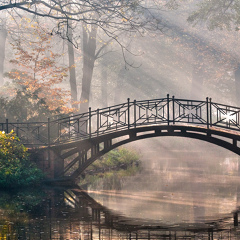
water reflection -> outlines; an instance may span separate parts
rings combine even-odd
[[[60,188],[47,188],[24,191],[22,190],[18,193],[0,192],[0,240],[24,240],[31,239],[36,240],[41,239],[45,240],[58,239],[99,240],[148,239],[152,240],[159,239],[172,240],[181,239],[202,240],[225,239],[240,239],[240,228],[238,224],[238,215],[240,203],[240,190],[239,186],[240,178],[238,174],[238,158],[234,155],[224,154],[217,149],[208,150],[208,159],[200,151],[189,154],[189,149],[183,151],[185,146],[181,144],[181,148],[171,152],[169,149],[163,157],[163,151],[156,152],[155,158],[152,154],[146,153],[146,164],[141,172],[134,176],[117,179],[101,180],[92,185],[88,185],[88,192],[83,191],[77,186],[68,189]]]
[[[197,222],[190,222],[172,223],[157,219],[149,219],[127,216],[111,210],[98,202],[91,197],[84,191],[76,187],[69,189],[56,188],[54,189],[44,189],[33,192],[9,193],[1,192],[0,202],[1,206],[0,215],[0,239],[6,239],[10,240],[14,239],[64,239],[79,239],[83,240],[98,239],[239,239],[240,235],[238,226],[234,225],[234,213],[225,214],[218,216],[214,219]],[[238,214],[235,213],[235,225]],[[121,196],[122,200],[126,196]],[[174,215],[178,214],[173,212],[171,213]]]
[[[107,190],[104,188],[101,189],[101,184],[98,184],[97,189],[92,189],[88,191],[91,196],[105,206],[120,213],[125,216],[162,221],[165,223],[176,224],[183,222],[195,223],[204,222],[232,212],[239,206],[238,184],[240,179],[238,176],[230,175],[232,176],[224,175],[219,173],[209,174],[200,169],[204,169],[204,166],[198,167],[187,169],[184,167],[178,167],[174,166],[168,168],[168,170],[159,169],[155,166],[154,170],[149,173],[143,172],[134,177],[129,181],[124,180],[121,185],[121,190],[116,191],[112,189]]]

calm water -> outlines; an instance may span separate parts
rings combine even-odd
[[[163,155],[156,152],[146,152],[142,153],[143,163],[143,170],[135,176],[107,181],[99,181],[94,185],[87,185],[88,191],[84,191],[75,186],[69,189],[57,188],[27,189],[16,193],[0,192],[0,239],[47,239],[79,239],[83,240],[98,239],[217,239],[240,239],[240,229],[237,225],[237,212],[240,205],[240,179],[238,172],[238,158],[233,154],[214,149],[208,150],[207,157],[200,151],[191,152],[178,149]]]

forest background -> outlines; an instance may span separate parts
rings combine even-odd
[[[239,84],[237,75],[239,59],[238,35],[239,1],[229,1],[225,0],[217,1],[170,0],[160,1],[100,1],[77,1],[71,0],[59,1],[17,0],[13,1],[1,1],[0,6],[0,37],[1,41],[0,52],[0,70],[1,100],[2,110],[0,116],[2,122],[6,119],[24,121],[46,120],[47,117],[75,112],[86,112],[90,106],[94,109],[125,102],[128,97],[137,100],[165,97],[167,93],[174,95],[179,98],[191,98],[204,100],[207,96],[212,97],[214,101],[232,105],[239,105],[240,101],[238,94]]]

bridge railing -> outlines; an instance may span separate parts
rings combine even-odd
[[[13,130],[16,134],[21,140],[24,144],[33,144],[37,146],[41,146],[49,144],[48,143],[48,122],[28,122],[24,123],[16,122],[8,122],[8,120],[7,119],[5,123],[0,123],[0,131],[3,131],[7,133]]]
[[[221,104],[212,102],[210,102],[210,117],[209,121],[210,126],[214,126],[224,128],[233,130],[240,131],[240,125],[239,121],[240,113],[240,108]]]
[[[89,112],[75,115],[51,121],[28,123],[18,123],[20,122],[11,123],[7,121],[4,123],[0,123],[0,130],[8,132],[14,130],[16,133],[26,145],[45,146],[94,137],[117,131],[148,125],[161,124],[185,124],[204,125],[208,127],[216,127],[240,131],[239,116],[240,118],[240,108],[213,102],[208,98],[204,101],[184,99],[179,99],[167,96],[166,98],[140,101],[130,101],[129,98],[127,102],[113,106],[100,109],[93,111],[89,107]]]
[[[200,125],[205,124],[203,125],[208,125],[208,118],[209,120],[208,113],[208,99],[205,101],[192,100],[182,99],[175,99],[173,96],[171,99],[172,111],[172,113],[170,117],[171,121],[173,124],[181,122],[182,123],[195,124]]]

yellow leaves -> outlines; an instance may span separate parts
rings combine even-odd
[[[25,20],[29,23],[31,22],[31,19],[30,18],[26,18],[25,16]]]
[[[60,74],[64,77],[65,77],[69,76],[64,72],[63,72]]]
[[[86,98],[85,100],[79,101],[79,103],[87,103],[88,101]]]

